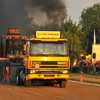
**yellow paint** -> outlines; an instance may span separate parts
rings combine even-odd
[[[30,61],[69,61],[69,68],[66,68],[66,69],[70,69],[70,58],[69,57],[31,57],[29,56],[29,58],[28,58],[28,68],[30,69]],[[40,66],[66,66],[66,65],[40,65]],[[62,68],[59,68],[59,69],[62,69]],[[51,68],[52,69],[52,68]],[[53,69],[54,69],[54,68]],[[58,69],[58,68],[57,68]]]
[[[60,38],[60,31],[36,31],[36,38],[49,38],[47,37],[52,38]]]
[[[63,39],[53,38],[32,38],[29,40],[34,40],[47,41],[67,41],[67,39]]]
[[[26,76],[26,82],[27,80],[36,79],[64,79],[68,80],[69,78],[69,74],[29,74],[27,75]],[[43,75],[54,75],[54,77],[46,77]]]
[[[29,60],[32,61],[69,61],[69,57],[42,57],[38,56],[40,57],[36,57],[32,56],[34,57],[29,56],[28,62]]]
[[[69,68],[66,68],[66,69],[70,69],[70,58],[69,57],[34,57],[33,56],[31,57],[30,55],[28,59],[28,69],[32,69],[30,68],[30,61],[69,61]],[[65,65],[40,65],[40,66],[65,66]],[[54,68],[48,68],[48,69],[54,69]],[[59,68],[59,69],[62,69],[62,68]],[[34,69],[34,68],[33,69]],[[56,68],[55,68],[56,69]],[[58,68],[57,68],[58,69]],[[64,68],[63,69],[64,69]]]

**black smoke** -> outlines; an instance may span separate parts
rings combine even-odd
[[[10,28],[19,28],[20,25],[24,23],[23,22],[26,16],[27,16],[27,12],[25,10],[26,2],[25,4],[24,0],[0,0],[0,36],[5,35],[7,35],[7,29]]]
[[[0,36],[8,34],[7,33],[7,29],[10,28],[18,28],[24,24],[25,24],[29,21],[27,19],[25,23],[25,20],[28,16],[28,18],[32,17],[34,20],[31,21],[38,22],[36,21],[40,22],[40,21],[52,24],[54,28],[55,31],[57,28],[61,23],[62,22],[66,19],[67,15],[67,11],[66,6],[64,0],[0,0]],[[39,24],[44,24],[42,23],[36,23]],[[31,24],[30,22],[29,24]]]
[[[42,19],[41,12],[45,14],[46,16],[46,21],[53,24],[53,25],[57,26],[61,24],[66,19],[67,15],[67,11],[66,6],[64,0],[28,0],[27,5],[28,5],[27,9],[28,7],[32,10],[26,10],[29,12],[35,16],[35,17],[41,16]],[[38,11],[39,11],[38,15],[36,16],[34,14]]]

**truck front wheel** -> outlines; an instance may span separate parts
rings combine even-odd
[[[23,83],[20,77],[20,71],[23,69],[17,69],[16,74],[16,85],[22,85]]]
[[[64,80],[60,80],[59,84],[60,86],[60,88],[65,88],[66,86],[66,82],[68,81]]]

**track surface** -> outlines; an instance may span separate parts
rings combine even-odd
[[[15,84],[11,84],[0,82],[0,100],[100,100],[100,86],[98,86],[82,84],[76,82],[68,81],[66,85],[66,88],[59,88],[59,85],[55,86],[43,86],[43,83],[39,83],[36,85],[33,84],[31,87],[17,86]]]

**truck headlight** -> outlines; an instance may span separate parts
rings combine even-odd
[[[68,74],[68,73],[67,69],[66,71],[63,71],[63,74]]]
[[[30,73],[33,74],[35,73],[35,70],[30,70]]]

